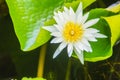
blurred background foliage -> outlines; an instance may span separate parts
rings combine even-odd
[[[56,45],[52,45],[52,47],[48,43],[47,48],[47,50],[45,63],[44,68],[44,76],[42,76],[48,80],[120,80],[120,43],[119,43],[115,45],[113,49],[113,56],[106,60],[93,63],[91,62],[85,62],[85,64],[86,65],[82,66],[79,61],[73,58],[68,59],[67,54],[63,54],[66,52],[62,51],[64,52],[54,60],[53,61],[52,56],[55,50]],[[11,18],[10,17],[7,6],[5,0],[0,0],[0,80],[9,80],[13,78],[15,79],[17,78],[18,80],[25,76],[28,77],[36,77],[37,73],[38,59],[39,57],[40,47],[34,50],[28,52],[24,52],[20,50],[20,45],[18,40],[15,34]],[[98,0],[95,2],[87,8],[85,9],[86,11],[92,8],[98,8],[96,7],[105,8],[119,0]],[[70,2],[73,0],[67,0],[66,1]]]

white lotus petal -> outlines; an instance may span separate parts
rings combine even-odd
[[[59,15],[55,12],[54,11],[54,16],[58,16]]]
[[[55,26],[57,30],[58,28],[58,31],[62,32],[63,28],[64,27],[56,24],[54,24],[54,28]]]
[[[87,40],[95,42],[98,40],[93,36],[89,37],[86,37]]]
[[[53,59],[57,57],[55,56],[58,56],[60,53],[67,45],[66,43],[61,43],[57,49],[56,50],[53,56]]]
[[[72,44],[68,44],[67,50],[69,58],[70,56],[71,58],[71,56],[73,52],[73,45]]]
[[[62,42],[60,45],[61,47],[59,49],[65,48],[67,45],[67,43],[66,42]]]
[[[79,59],[82,64],[84,64],[84,58],[83,53],[84,52],[80,51],[75,50],[75,52]]]
[[[66,24],[64,23],[65,21],[63,15],[63,13],[59,11],[58,10],[58,14],[60,21],[63,23],[61,24]]]
[[[82,44],[79,42],[75,43],[74,46],[75,48],[80,50],[83,51],[84,49],[83,44]]]
[[[90,46],[90,45],[87,39],[83,38],[82,40],[81,38],[81,42],[86,45],[89,46]]]
[[[79,45],[78,44],[74,46],[74,50],[78,51],[76,52],[81,52],[82,50],[78,47]]]
[[[91,46],[86,46],[85,51],[88,52],[92,52],[92,50]]]
[[[107,38],[107,36],[103,34],[97,33],[93,35],[97,38]]]
[[[92,36],[94,35],[89,32],[85,30],[83,36],[86,37],[94,37]]]
[[[66,7],[64,7],[64,10],[67,15],[69,13],[69,9]]]
[[[88,18],[89,14],[89,12],[85,14],[82,18],[82,24],[84,24]]]
[[[82,16],[83,14],[82,6],[82,2],[81,1],[76,11],[76,15],[78,15],[78,14]]]
[[[80,53],[82,54],[78,53],[77,54],[77,55],[82,65],[83,63],[84,65],[84,59],[83,52]]]
[[[44,29],[50,32],[52,32],[59,31],[53,26],[44,26],[46,27],[41,27]]]
[[[63,24],[59,17],[60,16],[53,16],[53,17],[58,25],[64,26],[63,25]]]
[[[65,23],[69,21],[70,21],[69,16],[69,12],[68,8],[64,7],[63,16],[65,20]]]
[[[95,24],[99,21],[98,17],[97,19],[93,19],[88,21],[84,24],[83,25],[84,28],[87,28]]]
[[[70,15],[64,12],[63,11],[64,22],[65,20],[64,24],[65,23],[69,21],[70,21],[69,16]]]
[[[82,16],[83,15],[79,14],[77,15],[76,16],[76,21],[78,24],[82,24]]]
[[[52,32],[51,35],[57,37],[61,37],[63,35],[59,32]]]
[[[91,52],[92,50],[90,46],[88,46],[81,42],[76,43],[79,45],[77,45],[79,49],[80,48],[82,47],[83,48],[82,52],[84,50],[88,52]]]
[[[63,41],[63,38],[59,37],[60,38],[53,38],[50,43],[59,43]]]
[[[76,17],[74,12],[72,8],[70,6],[69,15],[70,21],[76,22],[75,21]]]
[[[92,28],[87,28],[86,31],[88,33],[94,33],[101,32],[99,30]]]
[[[52,17],[55,19],[55,20],[57,24],[60,24],[58,15]]]

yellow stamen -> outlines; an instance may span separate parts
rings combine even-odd
[[[70,42],[75,42],[81,39],[82,36],[84,31],[81,25],[76,24],[72,22],[69,22],[65,24],[63,31],[63,36],[65,40],[65,41]]]

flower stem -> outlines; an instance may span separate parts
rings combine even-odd
[[[84,80],[87,80],[87,71],[86,62],[83,67],[84,71]]]
[[[47,46],[47,44],[46,44],[42,46],[40,50],[39,58],[38,67],[37,77],[43,77],[44,65],[46,52]]]
[[[87,67],[88,67],[86,62],[83,67],[84,71],[84,76],[85,74],[84,79],[85,80],[92,80],[90,75],[89,75]]]
[[[71,67],[72,62],[71,64],[71,57],[68,62],[66,74],[65,80],[70,80]]]

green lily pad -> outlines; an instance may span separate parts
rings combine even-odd
[[[6,0],[7,4],[9,8],[10,13],[14,26],[15,31],[21,46],[21,49],[24,51],[28,51],[36,48],[48,41],[50,38],[49,32],[46,31],[40,28],[44,25],[44,22],[52,17],[53,13],[54,10],[58,8],[63,5],[64,0]]]

